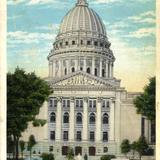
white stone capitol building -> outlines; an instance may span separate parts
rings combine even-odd
[[[123,139],[129,139],[131,142],[138,139],[141,134],[141,116],[136,114],[136,110],[133,104],[133,98],[137,95],[134,93],[128,93],[124,88],[120,87],[120,80],[114,77],[114,66],[115,58],[111,49],[110,50],[111,44],[108,40],[105,27],[102,20],[96,12],[89,7],[88,3],[84,0],[78,0],[74,8],[73,8],[66,14],[61,23],[59,32],[53,44],[53,48],[48,56],[49,66],[49,82],[53,90],[53,94],[49,98],[48,107],[48,120],[47,127],[45,126],[43,130],[37,129],[36,138],[40,134],[45,136],[40,138],[39,147],[42,143],[43,147],[38,148],[37,151],[43,152],[44,142],[46,143],[45,151],[52,152],[54,153],[56,159],[60,159],[67,154],[68,147],[73,148],[75,155],[80,154],[83,156],[86,154],[93,159],[98,159],[101,155],[109,154],[120,155],[120,145]],[[42,111],[41,116],[47,112]],[[148,133],[147,131],[145,136],[148,137]]]

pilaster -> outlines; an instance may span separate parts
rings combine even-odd
[[[82,140],[84,141],[88,141],[88,98],[84,98],[84,103],[83,107],[84,105],[83,118],[83,129]]]
[[[57,108],[56,121],[56,141],[61,141],[61,135],[62,121],[62,99],[63,98],[59,97],[56,99],[58,100],[57,104]]]
[[[75,120],[74,107],[74,100],[73,96],[70,100],[70,108],[69,121],[69,141],[72,141],[70,142],[74,141],[74,129],[75,125],[74,124]]]
[[[101,119],[101,98],[98,98],[97,101],[97,110],[96,123],[96,142],[100,142],[102,140],[101,137],[101,125],[102,127],[101,121],[102,117]]]

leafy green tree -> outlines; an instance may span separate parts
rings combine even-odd
[[[19,138],[21,137],[21,133],[25,131],[25,129],[27,129],[29,120],[30,121],[34,121],[35,120],[35,116],[39,113],[40,108],[45,100],[47,100],[48,97],[51,92],[48,83],[43,80],[35,75],[35,73],[27,73],[22,69],[16,68],[14,73],[8,73],[7,76],[7,136],[9,136],[13,137],[15,151],[16,153],[16,160],[18,160],[18,150]]]
[[[155,133],[156,135],[155,128],[155,101],[156,93],[155,92],[156,88],[155,90],[156,84],[156,79],[157,78],[153,77],[149,79],[149,84],[145,86],[144,91],[141,95],[135,98],[134,101],[135,106],[137,109],[137,113],[141,114],[146,117],[151,121],[151,142],[154,143],[155,143]]]
[[[123,153],[127,158],[127,153],[130,152],[131,148],[131,147],[130,143],[128,139],[124,139],[122,142],[120,148],[121,146],[121,153]]]
[[[30,160],[31,160],[32,150],[33,146],[37,143],[36,142],[34,135],[30,135],[28,143],[28,151],[30,151]]]
[[[42,159],[43,160],[54,160],[54,155],[51,153],[47,154],[49,153],[42,153],[41,157]]]
[[[135,144],[135,150],[138,152],[140,160],[141,160],[141,158],[143,154],[148,148],[149,147],[145,138],[146,137],[141,136]]]
[[[134,101],[135,106],[137,109],[137,113],[141,114],[147,117],[149,120],[154,121],[155,121],[155,90],[156,82],[155,77],[153,77],[149,79],[149,84],[145,86],[144,91],[141,95],[135,98]]]
[[[74,153],[73,149],[69,147],[68,149],[67,158],[69,160],[73,160],[74,158]]]
[[[21,151],[22,158],[23,160],[23,153],[25,149],[25,143],[22,139],[20,142],[19,140],[19,143]]]

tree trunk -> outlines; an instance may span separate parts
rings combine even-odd
[[[23,158],[23,150],[22,152],[22,160]]]
[[[15,146],[15,157],[16,155],[15,159],[18,160],[19,156],[19,145],[18,147],[19,143],[19,137],[14,136]]]

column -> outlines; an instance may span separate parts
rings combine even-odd
[[[112,62],[110,62],[109,64],[110,68],[109,66],[110,70],[109,74],[110,72],[110,76],[108,77],[112,78]]]
[[[109,124],[110,129],[109,138],[110,141],[114,141],[115,139],[115,101],[111,101],[110,104],[110,111],[109,122],[110,126]]]
[[[108,62],[108,78],[110,78],[110,62]]]
[[[99,69],[100,77],[102,77],[102,59],[100,59],[100,64]]]
[[[86,57],[84,57],[84,64],[83,71],[86,72]]]
[[[108,61],[106,61],[106,78],[108,78]]]
[[[84,98],[83,105],[84,103],[83,108],[84,108],[83,115],[83,125],[82,140],[84,141],[88,141],[88,99],[86,98]]]
[[[69,141],[74,141],[74,126],[75,128],[74,124],[75,120],[74,116],[75,118],[74,109],[74,98],[71,98],[70,103],[70,108],[69,121]]]
[[[57,107],[56,122],[56,141],[60,141],[61,139],[61,129],[62,125],[61,127],[62,123],[62,99],[60,98],[58,98]]]
[[[92,61],[92,74],[95,75],[95,58],[93,56]]]
[[[52,68],[53,66],[52,71],[53,72],[52,75],[54,78],[55,76],[55,72],[56,64],[54,60],[53,63]]]
[[[100,122],[102,122],[101,118],[102,120],[101,113],[101,98],[98,98],[97,101],[97,109],[96,122],[96,142],[98,142],[102,140],[101,137],[101,127],[102,123]]]
[[[78,71],[78,59],[76,59],[75,62],[75,72]]]
[[[113,61],[111,64],[111,79],[113,76]]]
[[[62,73],[61,75],[62,67],[62,62],[63,61],[59,60],[59,77],[61,77]]]
[[[66,62],[67,70],[67,74],[71,73],[70,72],[70,60],[67,60]]]

